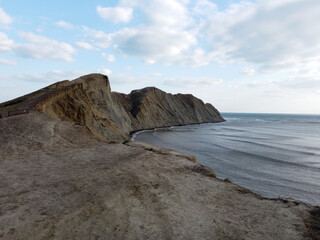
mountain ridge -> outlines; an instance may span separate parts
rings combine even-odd
[[[118,142],[128,140],[131,133],[139,130],[176,125],[181,125],[212,122],[220,122],[224,121],[218,110],[210,104],[206,104],[201,100],[190,94],[170,94],[154,87],[148,87],[141,89],[132,91],[128,95],[111,91],[110,83],[107,76],[100,74],[89,74],[70,81],[67,80],[56,83],[32,93],[5,103],[0,104],[0,113],[6,109],[17,110],[24,108],[31,110],[36,109],[52,117],[67,120],[87,127],[95,136]]]

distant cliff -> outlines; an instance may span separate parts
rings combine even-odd
[[[107,76],[99,74],[90,74],[71,81],[63,81],[52,85],[33,93],[0,105],[0,113],[6,109],[13,110],[22,109],[26,108],[30,110],[34,108],[39,110],[47,114],[52,117],[71,121],[77,124],[84,125],[96,136],[106,138],[110,141],[121,141],[129,139],[131,132],[144,129],[176,125],[192,124],[210,122],[220,122],[224,120],[218,111],[210,104],[205,104],[199,99],[189,94],[168,94],[154,87],[150,87],[139,90],[134,90],[128,95],[115,92],[111,92],[110,84]]]

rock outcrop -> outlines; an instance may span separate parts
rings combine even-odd
[[[210,104],[205,104],[199,99],[191,95],[177,94],[176,95],[168,94],[154,87],[150,87],[139,90],[135,90],[127,95],[115,92],[111,92],[110,84],[107,76],[99,74],[90,74],[71,81],[63,81],[47,87],[36,92],[0,105],[0,112],[7,108],[14,110],[25,108],[31,109],[35,108],[54,118],[65,119],[80,125],[86,126],[95,136],[106,138],[110,141],[122,141],[130,139],[130,133],[138,130],[176,125],[192,124],[210,122],[219,122],[224,121],[219,112]]]

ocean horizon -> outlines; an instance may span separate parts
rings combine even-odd
[[[142,131],[135,134],[134,139],[140,141],[195,155],[199,163],[208,166],[214,170],[218,178],[222,179],[229,178],[233,182],[265,197],[274,198],[294,199],[315,205],[320,205],[320,114],[290,114],[268,113],[224,113],[221,114],[227,122],[171,127]]]

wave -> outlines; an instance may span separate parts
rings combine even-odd
[[[260,122],[268,122],[268,121],[261,119],[255,119],[255,121]]]
[[[144,130],[138,131],[133,133],[131,137],[131,141],[134,141],[138,135],[143,133],[146,132],[151,132],[155,129],[147,129],[149,130]]]
[[[240,120],[239,118],[238,118],[225,117],[223,118],[227,121]]]
[[[266,143],[260,143],[251,141],[228,138],[232,141],[241,142],[241,143],[245,143],[258,146],[269,148],[271,149],[271,151],[276,149],[279,150],[287,152],[291,152],[297,154],[313,156],[317,156],[320,155],[314,152],[304,151],[303,151],[295,149],[290,149],[282,147],[279,146],[282,144],[276,143],[271,143],[271,145]],[[288,144],[284,146],[289,146],[295,148],[299,147],[296,145],[288,145]],[[279,144],[276,146],[272,145],[274,144]],[[319,148],[318,150],[320,150]]]
[[[245,157],[245,159],[263,162],[266,163],[276,163],[277,165],[298,166],[296,167],[310,168],[310,166],[309,166],[303,162],[294,162],[268,156],[265,155],[261,153],[262,154],[254,153],[249,151],[243,150],[245,149],[241,150],[235,148],[216,143],[207,143],[210,145],[218,147],[221,149],[225,149],[229,151],[228,155],[229,154],[237,155],[238,158],[242,158]],[[318,167],[313,167],[316,168]]]

